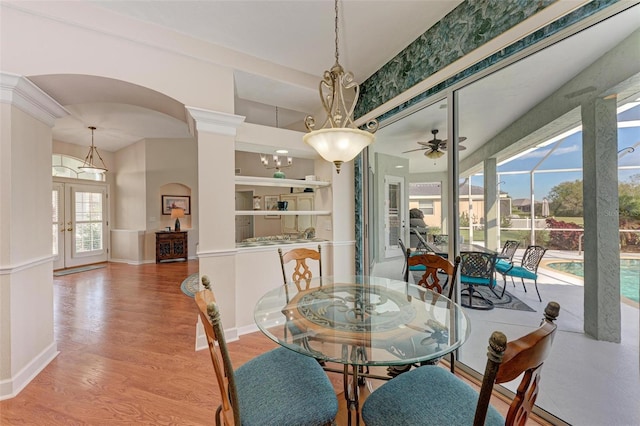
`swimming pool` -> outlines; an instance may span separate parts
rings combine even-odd
[[[621,295],[629,299],[639,302],[640,296],[640,259],[621,259],[620,264],[620,277]],[[581,277],[584,277],[584,270],[583,261],[570,261],[566,262],[552,262],[545,265],[552,269]]]

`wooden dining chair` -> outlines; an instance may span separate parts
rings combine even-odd
[[[454,264],[446,259],[438,255],[430,253],[416,253],[407,257],[407,271],[417,271],[417,275],[421,275],[416,284],[440,294],[444,294],[444,290],[447,289],[447,297],[451,299],[453,294],[457,273],[461,260],[460,256],[456,257]],[[408,275],[405,274],[405,281],[408,281]]]
[[[206,289],[195,293],[195,300],[206,335],[220,397],[222,401],[216,412],[216,425],[269,425],[278,426],[287,424],[306,425],[332,425],[338,410],[336,393],[325,372],[315,359],[282,347],[270,351],[250,360],[234,371],[225,339],[218,306],[207,277],[203,276],[202,281]]]
[[[407,248],[401,238],[398,239],[398,244],[403,253],[404,257],[402,276],[403,276],[405,281],[407,281],[407,276],[408,278],[407,271],[407,264],[409,256],[411,256],[411,252],[410,248]]]
[[[420,276],[415,284],[442,295],[447,289],[447,298],[452,299],[455,287],[457,274],[461,259],[458,255],[453,264],[447,259],[435,254],[429,253],[417,253],[407,257],[407,271],[413,271],[415,276]],[[393,376],[408,371],[407,366],[394,366],[388,368],[388,374]],[[452,374],[455,370],[455,353],[451,351],[450,358],[450,367]],[[428,362],[428,364],[437,364],[440,360],[440,358]],[[405,275],[405,281],[408,281],[408,272]],[[437,298],[433,298],[433,303],[437,302]]]
[[[301,283],[304,280],[306,284],[305,289],[309,288],[313,274],[307,263],[308,260],[318,261],[318,276],[322,278],[322,265],[321,246],[318,245],[317,251],[305,248],[301,248],[293,249],[283,254],[282,248],[278,248],[278,252],[283,276],[284,285],[287,286],[288,282],[285,265],[291,262],[295,261],[295,263],[291,277],[292,282],[296,284],[299,291],[303,290]]]
[[[368,397],[362,408],[362,416],[366,426],[409,425],[524,425],[534,405],[540,389],[540,380],[542,366],[549,354],[556,331],[555,321],[561,308],[557,302],[550,302],[546,308],[541,326],[532,332],[516,340],[509,342],[504,334],[498,331],[493,332],[489,340],[488,357],[481,388],[479,393],[462,379],[438,366],[422,366],[385,383]],[[505,418],[489,403],[494,385],[509,382],[524,374]]]

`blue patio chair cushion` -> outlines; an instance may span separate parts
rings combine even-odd
[[[465,284],[480,285],[494,287],[496,286],[496,281],[494,278],[488,279],[490,278],[474,277],[473,277],[465,275],[461,275],[461,283]]]
[[[515,277],[529,279],[533,280],[537,280],[537,274],[527,269],[520,266],[514,266],[511,270],[507,272],[507,275]]]
[[[335,391],[326,373],[315,359],[281,347],[250,360],[235,371],[235,375],[242,425],[248,426],[257,425],[261,426],[270,425],[276,426],[287,425],[315,425],[330,424],[337,414],[338,404]]]
[[[421,264],[419,265],[414,265],[409,267],[409,270],[412,271],[426,271],[426,266]],[[414,255],[422,254],[421,252],[412,252],[411,255],[411,257],[416,256]]]
[[[513,267],[512,263],[504,259],[498,259],[495,264],[495,268],[498,273],[502,274],[506,273],[509,269]]]
[[[386,383],[371,394],[366,400],[362,409],[363,420],[367,426],[410,425],[472,425],[479,394],[470,386],[442,367],[426,365],[402,374]],[[505,420],[490,404],[488,411],[485,425],[505,425]]]

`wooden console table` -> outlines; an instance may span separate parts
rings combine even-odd
[[[188,242],[187,231],[170,232],[164,231],[156,232],[156,263],[167,260],[181,259],[188,260]]]

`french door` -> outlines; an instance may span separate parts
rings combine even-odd
[[[384,223],[385,245],[385,258],[402,256],[402,251],[398,242],[399,238],[404,238],[405,216],[405,206],[408,202],[405,203],[404,184],[404,178],[396,176],[384,176],[384,193],[385,197],[384,204]]]
[[[53,270],[60,269],[107,261],[107,234],[108,225],[107,216],[107,185],[83,184],[54,182],[52,192],[52,227],[54,263]]]

